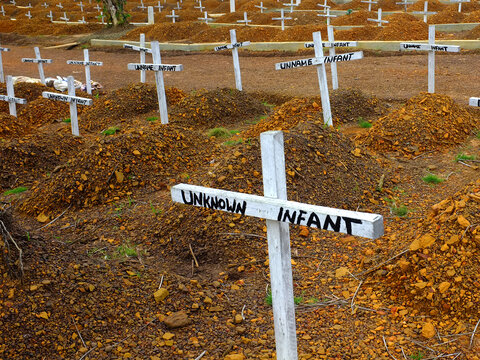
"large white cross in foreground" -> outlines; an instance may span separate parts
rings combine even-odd
[[[0,82],[5,82],[3,67],[2,56],[2,52],[7,52],[11,50],[8,48],[0,47]]]
[[[400,50],[419,50],[428,51],[428,93],[435,93],[435,51],[452,52],[460,52],[460,46],[448,45],[441,45],[435,44],[435,25],[430,25],[429,28],[428,40],[428,44],[422,43],[400,43]]]
[[[143,64],[145,63],[145,56],[146,52],[151,54],[151,49],[145,47],[145,34],[141,33],[140,36],[140,47],[134,46],[135,45],[125,44],[123,46],[124,48],[129,49],[140,52],[140,63]],[[146,78],[146,71],[142,69],[141,73],[141,77],[140,81],[145,84]]]
[[[34,47],[35,56],[37,57],[33,58],[22,58],[21,61],[25,63],[36,63],[38,64],[38,68],[40,79],[42,84],[45,84],[45,77],[43,67],[43,63],[52,63],[52,59],[42,59],[40,55],[40,52],[38,47]]]
[[[70,107],[70,115],[72,134],[79,137],[79,132],[77,110],[77,104],[82,105],[93,105],[93,100],[91,99],[80,97],[75,96],[74,80],[73,76],[67,76],[68,91],[68,95],[64,95],[59,93],[47,92],[46,91],[42,92],[42,96],[50,100],[54,100],[59,101],[68,102]]]
[[[12,76],[8,75],[6,85],[7,95],[0,95],[0,100],[9,102],[9,114],[16,117],[17,115],[16,108],[16,104],[25,104],[27,103],[26,99],[18,98],[17,99],[14,95],[14,91],[13,82]]]
[[[301,225],[375,239],[383,235],[383,216],[376,214],[364,213],[331,208],[300,203],[287,200],[284,148],[283,135],[282,131],[268,131],[260,135],[261,143],[262,167],[264,190],[264,197],[260,196],[202,187],[193,185],[181,184],[173,186],[171,190],[172,200],[180,203],[266,219],[268,248],[272,297],[277,360],[298,360],[292,272],[291,263],[289,224]]]
[[[84,49],[84,59],[83,61],[77,60],[67,60],[67,64],[74,65],[82,65],[85,67],[86,89],[88,94],[92,94],[91,82],[90,75],[90,66],[102,66],[103,62],[94,61],[90,61],[89,58],[89,54],[88,49]]]
[[[161,58],[159,45],[159,41],[151,41],[151,48],[153,60],[153,64],[141,64],[131,63],[127,65],[128,70],[141,70],[154,71],[155,73],[156,84],[157,94],[159,106],[159,111],[162,124],[168,124],[168,114],[163,75],[163,71],[183,71],[183,65],[171,65],[161,64]]]
[[[245,46],[250,45],[250,41],[242,42],[237,43],[236,36],[236,30],[231,28],[230,32],[231,44],[219,46],[214,48],[215,51],[225,50],[228,49],[232,49],[232,52],[234,68],[236,86],[237,90],[242,91],[242,87],[241,74],[239,62],[238,52],[238,48]]]
[[[363,58],[363,51],[357,52],[347,53],[331,56],[324,56],[321,36],[321,32],[314,32],[313,37],[315,56],[314,58],[303,59],[284,62],[275,64],[275,70],[281,70],[301,67],[310,66],[316,66],[321,96],[322,107],[324,123],[329,126],[333,125],[332,120],[329,96],[326,74],[325,67],[325,63],[331,63],[345,61],[357,60]]]

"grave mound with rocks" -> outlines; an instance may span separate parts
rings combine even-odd
[[[23,135],[24,132],[27,131],[27,127],[25,123],[21,122],[18,118],[5,113],[0,113],[0,139],[4,139],[10,137],[15,137]]]
[[[167,127],[161,125],[155,126],[128,128],[121,134],[97,138],[88,148],[77,154],[73,154],[66,164],[49,178],[33,188],[20,209],[28,214],[37,216],[42,213],[47,215],[71,205],[75,209],[115,201],[129,195],[138,188],[164,189],[167,183],[177,178],[183,173],[187,174],[208,163],[212,145],[211,140],[183,128],[171,124]]]
[[[172,122],[181,124],[190,127],[205,127],[210,128],[229,125],[241,121],[251,121],[260,116],[268,113],[268,107],[263,104],[257,98],[239,90],[226,88],[211,90],[201,89],[193,92],[189,95],[185,97],[174,106],[170,110]]]
[[[421,93],[408,100],[405,106],[393,111],[376,121],[366,135],[361,136],[358,140],[373,150],[398,152],[406,156],[415,156],[426,151],[440,150],[462,143],[478,125],[478,118],[474,117],[470,110],[455,103],[449,96],[429,93]]]
[[[104,129],[114,125],[117,125],[138,115],[147,113],[158,108],[158,103],[157,92],[155,84],[149,84],[137,83],[107,93],[106,95],[94,100],[93,105],[85,108],[80,120],[83,129],[90,131],[96,131]],[[180,101],[185,95],[184,91],[168,86],[165,90],[168,105],[173,105]]]
[[[480,250],[480,235],[478,211],[480,202],[480,180],[476,180],[450,197],[432,206],[430,214],[409,232],[401,237],[410,243],[408,252],[392,264],[386,267],[386,272],[380,280],[384,287],[379,293],[389,301],[404,308],[421,313],[434,320],[435,326],[441,329],[441,333],[450,332],[465,333],[467,323],[470,330],[477,322],[480,309],[480,294],[477,290],[479,286],[478,267],[478,258]],[[433,333],[430,337],[437,335]]]
[[[42,96],[42,91],[50,91],[51,89],[41,84],[36,83],[18,82],[14,86],[15,97],[25,99],[29,102],[37,99]],[[0,104],[0,112],[8,112],[9,107],[7,102],[2,101]],[[0,86],[0,94],[5,95],[7,94],[6,89],[6,85],[2,83]],[[20,109],[22,105],[17,104],[17,109]]]

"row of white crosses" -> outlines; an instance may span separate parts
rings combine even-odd
[[[295,312],[290,245],[289,224],[300,225],[375,239],[384,235],[383,217],[378,214],[365,213],[338,209],[306,204],[287,200],[284,147],[283,133],[279,131],[270,131],[260,134],[264,196],[260,196],[197,186],[186,184],[179,184],[172,187],[171,196],[174,202],[249,216],[266,219],[268,248],[276,349],[276,360],[298,360],[297,346]]]
[[[363,58],[363,52],[354,52],[330,56],[324,56],[323,51],[323,47],[320,32],[313,32],[313,42],[315,53],[315,57],[313,58],[303,59],[283,62],[275,64],[275,70],[282,70],[310,66],[316,66],[321,96],[322,107],[324,123],[329,126],[333,126],[330,104],[329,94],[326,75],[325,64],[328,63],[332,64],[337,62],[357,60]]]
[[[419,50],[428,51],[428,93],[435,93],[435,51],[450,52],[460,52],[460,46],[448,45],[443,45],[435,44],[435,25],[429,25],[428,44],[422,43],[400,43],[400,50]]]

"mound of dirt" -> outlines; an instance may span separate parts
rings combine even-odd
[[[405,106],[388,114],[376,121],[366,135],[358,140],[375,150],[382,151],[396,151],[408,156],[416,155],[431,150],[438,150],[458,144],[464,141],[479,123],[466,108],[456,104],[449,96],[427,93],[422,93],[409,99]]]
[[[29,102],[37,99],[37,98],[42,96],[42,91],[50,91],[51,89],[41,84],[20,82],[14,85],[14,89],[15,97],[26,99],[28,103]],[[0,112],[8,112],[9,107],[7,102],[2,101],[0,104]],[[6,95],[6,84],[0,84],[0,94]],[[18,104],[17,104],[17,111],[23,106]]]
[[[27,129],[26,124],[22,122],[17,118],[8,114],[4,113],[0,113],[0,139],[10,137],[14,137],[22,135]]]
[[[113,91],[108,93],[100,99],[95,99],[93,105],[86,108],[81,117],[82,128],[91,131],[97,131],[113,125],[117,125],[140,114],[143,114],[158,108],[158,101],[156,88],[155,84],[149,84],[137,83]],[[167,100],[167,104],[172,105],[180,101],[186,95],[183,91],[176,88],[165,88]]]
[[[211,90],[201,89],[187,96],[171,108],[170,113],[174,122],[182,124],[187,126],[213,128],[243,121],[252,120],[261,115],[263,115],[269,110],[259,100],[245,92],[227,88]]]
[[[458,10],[448,8],[446,9],[428,17],[428,23],[431,24],[437,24],[456,23],[460,23],[464,22],[465,16],[465,14],[463,13],[458,12]]]
[[[428,25],[421,20],[412,15],[403,13],[399,14],[395,14],[387,17],[386,20],[390,22],[385,27],[384,25],[375,38],[375,40],[383,41],[394,40],[420,40],[428,38]]]
[[[317,97],[301,98],[295,98],[282,104],[270,115],[241,134],[244,139],[255,138],[259,136],[261,132],[272,130],[288,130],[296,126],[302,122],[323,122],[323,116],[321,103],[321,99],[318,95]],[[374,115],[378,115],[380,111],[378,99],[372,96],[368,96],[360,91],[353,89],[339,89],[331,93],[330,100],[334,125],[338,125],[339,123],[356,122],[359,117],[368,118]]]
[[[283,31],[277,29],[277,34],[273,40],[274,41],[312,41],[312,33],[314,32],[321,31],[326,37],[326,25],[298,25],[287,28]]]
[[[96,204],[112,202],[129,195],[137,188],[152,187],[156,189],[165,188],[167,183],[181,174],[189,174],[198,167],[205,166],[209,161],[210,152],[205,152],[212,147],[210,139],[202,138],[196,133],[170,124],[167,128],[163,125],[131,129],[121,134],[99,138],[86,149],[77,155],[72,157],[65,166],[45,181],[34,187],[20,208],[25,213],[37,215],[42,213],[49,214],[65,208],[68,204],[76,208],[89,207]]]
[[[138,41],[140,33],[144,33],[147,41],[153,40],[162,41],[175,41],[192,38],[195,35],[209,30],[209,26],[203,23],[193,22],[181,22],[177,23],[161,23],[135,29],[127,33],[122,39]]]
[[[376,13],[372,11],[371,12],[363,10],[359,10],[361,11],[356,11],[348,15],[341,16],[336,18],[332,19],[332,24],[337,26],[342,25],[365,25],[369,23],[367,20],[369,18],[376,18]]]
[[[63,120],[70,117],[69,104],[64,102],[49,100],[45,98],[37,98],[37,99],[27,103],[20,111],[18,114],[19,119],[35,127],[41,126],[45,124]],[[83,106],[77,106],[79,115],[82,112]]]
[[[0,142],[0,187],[7,188],[23,185],[28,185],[45,178],[68,159],[78,153],[84,144],[84,140],[67,133],[63,134],[57,131],[45,133],[39,132],[16,139],[12,139]]]
[[[101,29],[105,26],[104,25],[98,24],[80,24],[76,25],[56,24],[51,23],[47,18],[33,18],[29,20],[25,19],[24,21],[0,20],[0,32],[14,32],[18,34],[25,35],[69,35],[91,33]]]
[[[436,327],[453,327],[451,331],[464,332],[465,328],[462,322],[473,324],[477,321],[480,310],[480,294],[477,290],[479,285],[478,270],[478,258],[480,251],[480,237],[478,221],[478,212],[480,201],[480,180],[476,180],[454,195],[433,206],[430,214],[427,219],[419,223],[415,230],[408,234],[406,238],[410,238],[409,251],[394,264],[388,267],[386,274],[381,278],[384,288],[381,292],[389,300],[428,315],[437,320]],[[446,318],[455,319],[454,323],[442,321]]]
[[[441,2],[437,0],[428,0],[428,11],[434,11],[438,12],[444,10],[448,5]],[[408,7],[408,11],[423,11],[424,9],[424,2],[426,1],[416,1],[415,3]]]
[[[480,22],[480,10],[479,10],[472,12],[465,16],[467,17],[464,18],[464,22],[469,23],[476,23]]]

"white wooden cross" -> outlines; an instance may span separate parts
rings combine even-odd
[[[361,0],[361,3],[367,3],[368,5],[368,10],[369,12],[372,11],[372,4],[378,5],[378,1],[374,0],[365,0],[367,1]]]
[[[0,95],[0,100],[9,102],[9,114],[16,117],[17,115],[16,108],[16,104],[26,104],[28,100],[20,98],[16,98],[14,95],[14,91],[13,80],[11,75],[8,75],[6,85],[7,95]]]
[[[2,4],[0,12],[2,15],[3,16],[5,16],[5,12],[4,7]]]
[[[371,21],[376,22],[378,27],[381,27],[383,23],[388,23],[388,21],[384,20],[382,20],[382,10],[380,7],[377,12],[378,16],[377,19],[375,19],[367,18],[368,21]]]
[[[281,22],[281,28],[283,32],[285,28],[285,20],[290,20],[293,18],[289,17],[285,17],[284,14],[284,9],[282,9],[280,10],[281,14],[279,18],[272,18],[272,20],[280,20]]]
[[[251,22],[252,21],[247,18],[247,12],[244,12],[244,16],[243,20],[237,20],[237,23],[244,23],[245,25],[246,27],[250,21]]]
[[[424,43],[400,43],[400,50],[419,50],[428,51],[428,93],[435,93],[435,51],[452,52],[460,52],[460,46],[448,45],[441,45],[435,44],[435,25],[430,25],[429,27],[428,44]]]
[[[279,131],[269,131],[260,134],[264,196],[260,196],[186,184],[179,184],[171,187],[171,197],[174,202],[249,216],[266,219],[268,248],[276,349],[276,360],[298,360],[293,285],[289,228],[290,224],[300,225],[375,239],[380,237],[384,234],[383,217],[377,214],[357,212],[301,203],[287,200],[284,147],[283,133]]]
[[[281,70],[309,66],[316,66],[321,96],[324,124],[331,126],[333,125],[330,104],[329,94],[326,75],[325,66],[326,63],[331,63],[345,61],[357,60],[363,58],[363,52],[357,52],[347,53],[331,56],[324,56],[321,36],[321,32],[314,32],[313,37],[315,56],[314,58],[303,59],[277,63],[275,65],[275,70]]]
[[[90,61],[89,57],[89,53],[88,49],[83,49],[84,55],[84,59],[83,61],[79,60],[67,60],[67,64],[72,65],[83,65],[85,68],[86,89],[88,94],[92,94],[91,82],[90,73],[90,66],[103,66],[103,62],[94,61]]]
[[[47,92],[46,91],[42,92],[42,96],[47,99],[52,100],[68,102],[70,106],[70,115],[72,134],[79,137],[79,132],[77,110],[77,104],[82,105],[93,105],[93,100],[91,99],[80,97],[75,96],[75,89],[73,76],[67,76],[68,91],[68,95],[64,95],[59,93]]]
[[[324,0],[324,4],[317,4],[317,6],[319,6],[323,8],[323,12],[326,13],[326,10],[330,8],[329,4],[328,6],[327,4],[327,0]]]
[[[172,11],[171,15],[166,15],[166,17],[168,17],[172,18],[172,23],[175,23],[175,18],[178,18],[179,16],[180,15],[175,15],[175,11],[173,8]]]
[[[6,52],[10,51],[10,48],[8,48],[0,47],[0,82],[3,83],[5,82],[3,67],[2,54],[2,52]]]
[[[30,11],[29,9],[28,13],[27,13],[24,15],[30,19],[32,18],[32,16],[30,12]]]
[[[159,107],[159,111],[162,124],[168,124],[168,114],[163,75],[163,71],[183,71],[183,65],[169,65],[161,63],[161,58],[159,45],[158,41],[151,41],[151,48],[153,60],[153,64],[145,64],[131,63],[127,66],[129,70],[142,70],[153,71],[155,72],[155,76],[157,92]]]
[[[404,5],[404,12],[407,12],[407,6],[412,4],[415,2],[413,1],[407,0],[403,0],[400,2],[396,2],[397,5]]]
[[[50,6],[45,2],[41,5],[45,8],[48,8]]]
[[[206,7],[202,6],[202,4],[201,0],[199,2],[199,5],[197,6],[195,6],[193,7],[200,10],[200,12],[203,12],[203,9]]]
[[[63,17],[60,17],[60,20],[64,20],[66,23],[70,20],[69,19],[66,14],[66,13],[65,11]]]
[[[204,17],[199,17],[198,20],[203,21],[204,21],[207,25],[209,21],[213,21],[213,19],[212,18],[208,18],[207,12],[205,10],[204,15]]]
[[[230,13],[236,12],[235,11],[235,0],[230,0]]]
[[[146,9],[145,4],[144,6],[143,0],[140,0],[141,3],[140,6],[137,7],[142,10]]]
[[[238,48],[250,45],[250,41],[242,42],[237,42],[236,35],[236,30],[231,28],[230,32],[231,44],[219,46],[214,48],[215,51],[219,51],[228,49],[232,49],[233,62],[234,68],[236,87],[237,90],[242,91],[242,87],[241,74],[239,62],[238,52]]]
[[[25,8],[33,8],[30,2]]]
[[[177,5],[174,9],[179,10],[183,9],[182,8],[181,9],[180,4],[177,0]]]
[[[36,58],[22,58],[21,61],[25,63],[36,63],[38,64],[38,68],[40,79],[42,84],[45,84],[45,77],[43,68],[43,64],[46,63],[52,63],[52,59],[42,59],[40,55],[40,52],[38,47],[34,47],[35,57]]]
[[[87,24],[87,22],[85,20],[84,16],[81,17],[83,18],[77,21],[81,24]]]
[[[290,13],[293,13],[293,8],[296,6],[298,6],[298,4],[293,2],[293,0],[291,0],[290,3],[284,4],[283,5],[287,7],[290,7]]]
[[[63,7],[61,3],[60,3],[55,6],[61,9],[63,9]]]
[[[101,12],[102,9],[99,5],[98,3],[95,8],[98,12]]]
[[[327,26],[330,26],[330,18],[333,18],[337,16],[335,15],[331,15],[330,12],[330,8],[329,6],[326,10],[326,14],[317,14],[317,16],[326,17],[327,19]]]
[[[263,13],[263,11],[267,9],[267,8],[263,6],[263,2],[260,2],[260,5],[254,5],[254,7],[259,8],[261,13]]]
[[[480,98],[475,97],[471,97],[469,100],[469,105],[471,106],[480,107]]]
[[[162,8],[163,8],[163,7],[160,2],[161,1],[158,1],[158,5],[154,7],[157,8],[158,8],[158,12],[160,13]]]
[[[98,18],[101,19],[101,22],[98,23],[105,24],[105,19],[104,21],[105,17],[105,16],[102,12],[99,16],[98,14]]]
[[[144,64],[145,62],[145,54],[148,53],[152,54],[152,50],[149,48],[145,47],[145,34],[141,33],[143,34],[140,34],[140,45],[139,47],[132,45],[128,44],[124,44],[123,47],[127,49],[130,49],[135,51],[139,51],[140,55],[140,64]],[[140,78],[141,77],[140,81],[145,84],[146,76],[146,71],[142,69]]]
[[[79,4],[76,5],[80,7],[82,13],[84,10],[83,9],[84,5],[83,4],[81,0]]]
[[[425,1],[424,4],[424,11],[413,11],[412,14],[418,14],[423,15],[423,22],[426,23],[427,23],[427,19],[428,15],[432,15],[437,13],[435,12],[429,12],[428,9],[428,1]]]
[[[147,22],[149,25],[153,25],[155,23],[154,12],[154,7],[152,6],[148,6],[147,13]]]
[[[51,10],[48,12],[50,13],[45,16],[50,19],[51,22],[53,22],[53,17],[52,10]]]
[[[467,3],[471,1],[469,0],[450,0],[451,3],[458,3],[458,12],[461,12],[462,3]]]
[[[10,3],[14,5],[15,7],[16,5],[16,1],[14,0],[10,0]]]
[[[332,57],[336,56],[335,48],[340,47],[356,47],[358,42],[352,41],[334,41],[334,35],[333,26],[328,26],[327,29],[328,38],[328,42],[322,42],[322,46],[329,48],[329,56]],[[337,71],[336,62],[331,62],[331,67],[332,89],[334,90],[338,89],[338,78]],[[304,48],[313,48],[314,44],[312,42],[308,42],[304,44]]]

